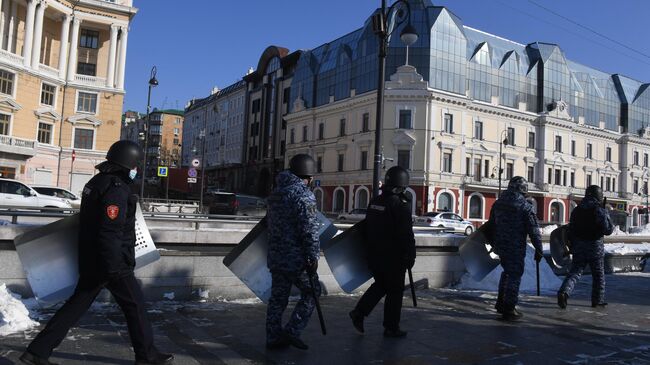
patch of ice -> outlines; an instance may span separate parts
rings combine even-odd
[[[541,234],[544,235],[550,235],[554,230],[558,228],[558,226],[554,224],[553,225],[549,225],[542,228],[541,229]]]
[[[29,330],[39,325],[40,324],[30,318],[30,312],[23,302],[20,301],[21,297],[13,293],[8,289],[6,288],[6,284],[0,284],[0,336],[6,336],[15,333]]]
[[[237,304],[246,304],[244,305],[259,304],[263,302],[258,298],[256,297],[254,298],[237,299],[231,300],[225,299],[223,298],[219,298],[219,302],[220,301],[224,303]]]
[[[173,292],[169,292],[171,293],[165,293],[163,294],[163,298],[170,300],[174,300],[175,298],[175,293]]]

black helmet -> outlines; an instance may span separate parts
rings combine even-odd
[[[307,178],[312,177],[315,173],[315,166],[316,164],[314,160],[310,155],[306,154],[297,154],[290,159],[289,166],[289,171],[295,175],[302,178]]]
[[[404,188],[408,187],[409,183],[409,175],[406,169],[400,166],[393,166],[386,172],[384,184],[388,187],[399,187]]]
[[[586,188],[585,194],[585,198],[587,198],[591,197],[597,199],[598,202],[601,203],[603,202],[603,192],[600,186],[596,185],[590,185],[590,186]]]
[[[526,179],[520,176],[516,176],[512,178],[511,178],[508,185],[508,190],[520,193],[524,195],[528,193],[528,187]]]
[[[106,156],[107,161],[130,170],[136,167],[141,160],[142,150],[138,144],[134,142],[126,140],[121,140],[114,143],[110,148]]]

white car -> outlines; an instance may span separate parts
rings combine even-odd
[[[0,179],[0,206],[6,206],[32,208],[72,208],[71,204],[59,198],[44,195],[40,194],[35,190],[28,186],[18,181],[10,179]]]
[[[364,219],[365,219],[366,215],[367,209],[356,208],[358,209],[354,209],[348,213],[342,213],[338,215],[337,220],[342,221],[358,222]]]
[[[420,226],[437,227],[453,229],[454,232],[463,233],[468,236],[472,234],[474,230],[474,227],[471,222],[465,220],[457,214],[448,212],[428,212],[422,216],[418,216],[415,220],[414,225]]]
[[[71,192],[63,188],[58,187],[46,186],[32,186],[33,189],[37,191],[41,195],[52,196],[63,200],[70,204],[73,209],[79,209],[81,205],[81,198],[77,196]]]

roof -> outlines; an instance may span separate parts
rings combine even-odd
[[[154,113],[169,114],[173,115],[184,116],[184,110],[174,109],[167,109],[157,110],[158,109],[151,111],[152,115]]]
[[[199,99],[195,99],[191,101],[190,106],[185,109],[184,114],[190,111],[201,107],[229,94],[245,87],[247,82],[243,80],[240,80],[235,83],[230,85],[207,97]]]

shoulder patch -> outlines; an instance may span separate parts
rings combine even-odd
[[[119,213],[119,206],[115,205],[109,205],[106,209],[106,213],[108,218],[112,220],[114,220],[118,217]]]
[[[384,206],[372,204],[369,207],[369,209],[374,210],[381,211],[385,211],[386,207]]]

